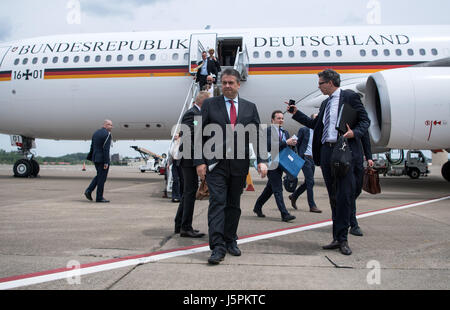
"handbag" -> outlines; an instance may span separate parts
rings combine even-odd
[[[379,181],[379,172],[373,168],[372,167],[368,167],[364,169],[363,184],[363,190],[371,194],[376,194],[381,193],[381,189]]]
[[[286,174],[283,178],[283,185],[286,191],[291,193],[295,191],[297,187],[298,181],[297,177],[295,177],[288,173],[286,173]]]
[[[198,200],[202,200],[209,196],[209,192],[208,187],[206,181],[206,179],[202,180],[200,185],[196,193],[196,199]]]
[[[339,136],[335,146],[334,146],[331,157],[331,169],[334,176],[339,177],[343,177],[347,174],[350,169],[352,161],[352,152],[349,146],[347,138],[342,137],[344,136]]]

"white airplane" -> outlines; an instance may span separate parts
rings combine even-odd
[[[271,112],[276,109],[286,110],[285,101],[293,98],[304,113],[315,113],[324,97],[317,88],[317,73],[327,68],[333,68],[341,74],[342,87],[360,93],[371,120],[370,133],[373,147],[380,149],[409,149],[450,150],[450,98],[447,94],[450,84],[450,25],[437,26],[376,26],[309,28],[249,29],[155,32],[133,32],[50,36],[0,43],[0,132],[8,134],[25,156],[14,165],[15,176],[37,175],[40,166],[30,157],[35,138],[78,140],[89,140],[93,132],[105,118],[113,120],[115,126],[113,133],[114,139],[170,139],[172,126],[178,123],[181,114],[190,104],[195,88],[192,76],[201,57],[201,51],[214,47],[222,66],[233,66],[242,73],[244,79],[241,83],[240,96],[257,103],[262,121],[269,123]],[[287,116],[286,127],[292,133],[296,132],[300,125]],[[442,169],[443,176],[450,182],[450,163],[446,162]]]

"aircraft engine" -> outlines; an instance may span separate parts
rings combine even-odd
[[[365,89],[365,106],[371,120],[371,124],[369,130],[374,146],[398,149],[441,149],[450,147],[450,67],[413,67],[381,71],[370,75],[367,81]]]

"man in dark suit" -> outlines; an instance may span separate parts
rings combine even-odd
[[[367,130],[370,124],[370,120],[358,94],[352,91],[340,89],[340,75],[330,68],[319,73],[319,88],[324,94],[330,97],[322,102],[317,119],[312,119],[300,111],[295,107],[292,109],[293,119],[314,130],[313,139],[313,158],[316,165],[320,165],[328,193],[332,212],[333,226],[333,241],[328,245],[322,247],[325,249],[335,249],[339,248],[342,254],[349,255],[352,253],[347,240],[350,216],[353,204],[355,199],[356,187],[353,169],[363,161],[363,156],[361,150],[361,138]],[[352,129],[347,124],[347,131],[343,136],[348,139],[349,146],[352,152],[352,164],[347,174],[342,177],[335,177],[332,171],[331,162],[331,155],[339,134],[335,128],[337,122],[338,112],[344,103],[350,105],[353,109],[357,111],[357,121]]]
[[[113,127],[111,120],[105,120],[102,128],[97,130],[93,135],[91,145],[92,161],[94,162],[97,174],[93,179],[88,187],[85,191],[85,195],[87,199],[92,201],[92,195],[93,190],[97,187],[96,202],[105,203],[110,202],[104,198],[103,195],[104,187],[109,169],[110,161],[110,149],[112,137],[111,136],[111,131]]]
[[[301,194],[306,190],[307,192],[307,198],[310,212],[319,213],[323,212],[315,205],[313,189],[314,185],[314,177],[315,167],[313,158],[312,153],[312,148],[313,130],[307,127],[301,127],[298,132],[298,141],[301,141],[297,145],[297,152],[299,156],[305,160],[305,162],[302,168],[305,180],[303,184],[298,187],[289,197],[291,204],[294,209],[297,209],[296,201]],[[318,116],[314,114],[310,117],[313,119]]]
[[[295,219],[296,217],[290,214],[287,210],[284,202],[283,195],[282,175],[283,171],[280,165],[276,167],[269,167],[268,174],[268,181],[263,191],[256,201],[253,211],[258,217],[266,217],[262,212],[262,207],[273,194],[278,208],[281,214],[282,221],[287,222]],[[278,146],[280,151],[289,146],[295,146],[297,142],[295,138],[290,138],[288,131],[282,128],[284,121],[284,116],[282,111],[276,110],[271,114],[271,120],[272,126],[267,127],[267,139],[268,151],[270,152],[272,148]],[[272,145],[272,140],[279,143]]]
[[[201,108],[204,100],[210,96],[209,92],[202,91],[197,95],[193,107],[186,111],[182,118],[181,122],[184,126],[184,130],[182,129],[180,152],[181,159],[175,162],[179,163],[182,169],[183,181],[184,186],[183,193],[177,212],[175,219],[175,233],[180,233],[180,237],[200,238],[204,236],[204,233],[200,233],[198,230],[194,230],[192,225],[196,195],[198,188],[198,177],[196,169],[193,163],[194,153],[194,132],[195,128],[198,124],[195,119],[195,116],[201,116]],[[191,147],[184,147],[187,143]]]
[[[218,72],[217,70],[216,63],[212,60],[207,59],[207,54],[205,50],[203,53],[202,51],[202,59],[203,60],[198,63],[198,68],[196,76],[196,82],[198,82],[201,90],[207,82],[207,76],[213,74],[217,77]]]
[[[205,132],[197,133],[203,137],[202,143],[203,157],[194,159],[198,174],[202,179],[206,177],[210,195],[208,212],[209,244],[212,254],[208,260],[209,264],[218,264],[224,259],[226,252],[234,256],[240,256],[241,252],[237,245],[237,230],[241,212],[240,205],[240,199],[249,169],[250,159],[249,145],[251,141],[257,153],[258,171],[263,178],[267,173],[267,165],[262,161],[266,154],[261,154],[259,146],[259,131],[260,119],[256,105],[238,96],[238,92],[240,85],[240,73],[233,69],[225,69],[221,76],[223,96],[209,98],[204,101],[202,108],[202,127]],[[210,131],[212,136],[207,136]]]

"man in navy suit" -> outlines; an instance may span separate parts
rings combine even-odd
[[[316,165],[320,165],[328,193],[332,212],[333,226],[333,241],[328,245],[322,247],[325,249],[340,249],[341,253],[349,256],[352,252],[348,244],[347,238],[352,206],[354,204],[356,192],[356,184],[354,174],[355,167],[363,161],[362,149],[360,140],[367,131],[370,124],[370,120],[358,94],[350,90],[340,90],[340,75],[332,69],[326,69],[318,74],[319,78],[319,88],[324,95],[328,95],[330,97],[322,102],[317,118],[312,119],[300,111],[299,112],[296,107],[288,112],[293,114],[293,119],[314,130],[313,139],[313,158]],[[352,153],[352,164],[345,176],[339,177],[334,176],[331,165],[331,156],[338,137],[336,126],[339,108],[345,103],[350,105],[353,109],[357,111],[357,120],[352,129],[347,124],[347,131],[343,136],[348,139],[348,143]]]
[[[319,213],[323,212],[316,206],[314,199],[314,195],[313,191],[315,166],[312,154],[312,148],[313,130],[307,127],[301,127],[298,132],[298,140],[301,143],[297,143],[297,152],[299,156],[305,160],[305,162],[302,169],[305,179],[304,183],[297,188],[289,197],[291,204],[294,209],[297,209],[296,201],[301,194],[306,190],[307,192],[307,198],[310,212]],[[314,114],[310,117],[313,119],[318,115]]]
[[[105,203],[110,202],[104,198],[103,195],[104,187],[109,169],[110,161],[110,149],[112,137],[111,136],[111,132],[113,125],[111,120],[105,120],[102,128],[98,129],[93,135],[91,145],[92,161],[94,162],[97,173],[88,187],[85,192],[85,195],[87,199],[92,201],[92,193],[97,186],[96,202]]]
[[[283,195],[282,177],[283,171],[279,165],[275,168],[269,166],[268,175],[268,181],[263,191],[256,201],[253,211],[258,217],[266,217],[262,212],[262,207],[273,194],[278,208],[281,214],[282,221],[287,222],[295,219],[296,217],[290,214],[287,210],[284,202]],[[270,153],[272,146],[272,135],[276,135],[278,138],[279,151],[289,146],[295,146],[297,142],[295,138],[290,138],[288,131],[282,128],[284,121],[284,116],[282,111],[277,110],[272,113],[271,120],[272,126],[267,127],[267,140],[268,150]],[[277,137],[273,140],[276,141]]]
[[[219,96],[206,99],[201,108],[202,115],[201,119],[203,131],[212,130],[210,134],[204,134],[199,129],[195,135],[195,139],[202,142],[201,146],[203,151],[201,158],[194,157],[194,163],[198,174],[202,180],[206,177],[210,196],[208,211],[209,246],[212,251],[208,264],[219,264],[224,258],[227,252],[234,256],[240,256],[241,252],[237,245],[237,231],[241,213],[240,204],[240,199],[249,169],[250,159],[250,153],[249,144],[252,143],[257,155],[258,171],[263,178],[267,173],[267,166],[259,144],[259,134],[260,121],[257,106],[253,103],[244,99],[237,94],[240,87],[240,73],[233,69],[225,69],[221,76],[223,96]]]

